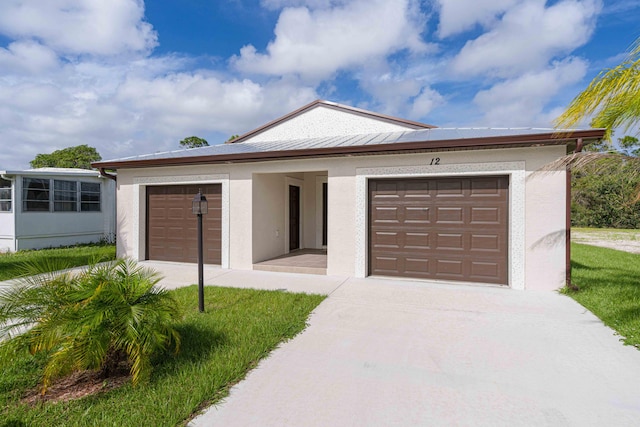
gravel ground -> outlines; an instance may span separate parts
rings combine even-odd
[[[598,246],[640,254],[640,230],[635,231],[631,230],[620,231],[607,229],[602,230],[586,229],[571,229],[571,238],[572,242]]]

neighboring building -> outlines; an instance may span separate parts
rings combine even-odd
[[[116,229],[115,224],[116,211],[115,194],[115,181],[102,176],[96,171],[80,169],[50,168],[42,168],[22,171],[0,171],[0,251],[12,251],[64,246],[73,244],[95,242],[105,238],[114,238]]]
[[[205,216],[206,262],[227,268],[252,269],[254,264],[303,248],[327,248],[327,274],[358,277],[377,276],[404,277],[462,283],[490,283],[520,289],[556,289],[564,284],[567,265],[568,174],[563,170],[541,173],[540,168],[593,140],[603,138],[603,130],[575,130],[558,135],[551,129],[453,129],[439,128],[324,101],[316,101],[225,144],[100,162],[92,166],[118,170],[118,255],[144,259],[186,262],[196,262],[195,218],[191,212],[191,200],[200,187],[209,199],[209,214]]]

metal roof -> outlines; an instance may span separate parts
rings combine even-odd
[[[21,170],[10,170],[4,171],[0,170],[0,174],[9,176],[18,175],[63,176],[89,176],[100,177],[99,171],[86,169],[74,168],[61,168],[43,167],[45,168],[40,168]]]
[[[437,141],[476,140],[485,138],[526,137],[538,135],[563,134],[571,135],[582,131],[572,130],[557,130],[545,128],[434,128],[427,129],[382,133],[365,134],[285,140],[252,142],[241,142],[230,144],[222,144],[190,149],[185,149],[141,155],[103,161],[95,163],[98,167],[105,167],[101,164],[110,164],[123,162],[148,161],[167,159],[178,159],[196,157],[203,157],[257,154],[322,149],[328,149],[342,147],[363,147],[392,144],[400,144],[420,142],[425,143],[423,148],[428,148],[429,142]]]

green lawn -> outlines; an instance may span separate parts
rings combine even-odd
[[[304,329],[308,315],[325,297],[317,295],[295,294],[284,292],[212,287],[205,287],[206,313],[197,312],[197,286],[174,290],[177,299],[186,307],[187,315],[178,327],[183,339],[179,356],[165,355],[159,358],[149,383],[133,388],[129,385],[101,394],[65,403],[48,403],[35,407],[20,404],[19,400],[28,388],[36,386],[38,379],[38,362],[27,355],[11,355],[0,362],[0,407],[4,408],[0,413],[0,427],[19,426],[170,426],[181,425],[201,409],[223,398],[231,386],[241,380],[254,366],[280,343],[294,336]]]
[[[640,348],[640,255],[593,246],[573,243],[571,248],[572,258],[572,282],[579,287],[580,291],[570,291],[565,289],[564,292],[573,298],[600,318],[604,323],[618,332],[626,344]]]
[[[0,281],[14,278],[22,274],[22,267],[25,262],[35,262],[41,264],[44,259],[53,268],[62,264],[67,265],[71,267],[87,265],[91,261],[101,262],[115,259],[116,253],[115,245],[97,245],[86,245],[64,248],[20,251],[13,253],[0,253]]]

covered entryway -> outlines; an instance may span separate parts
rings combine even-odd
[[[147,232],[146,259],[151,260],[185,262],[197,262],[197,225],[196,216],[192,214],[191,206],[194,195],[201,189],[208,202],[208,214],[203,216],[204,260],[205,264],[221,264],[221,233],[222,227],[221,214],[221,184],[207,184],[205,185],[181,185],[147,186]]]
[[[474,177],[376,179],[369,181],[369,274],[376,275],[490,283],[508,285],[508,176],[478,176]]]

